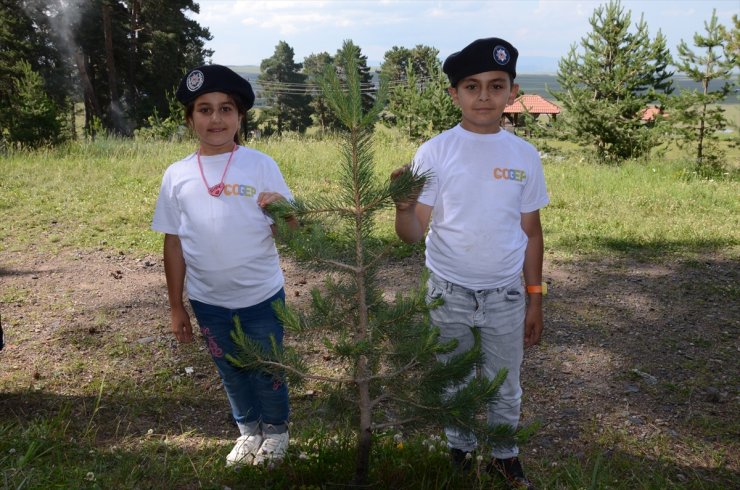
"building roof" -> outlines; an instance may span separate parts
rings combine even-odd
[[[654,106],[649,106],[645,108],[641,116],[641,121],[651,121],[655,119],[659,116],[667,117],[661,108]]]
[[[526,94],[517,98],[511,105],[507,105],[503,113],[523,113],[528,112],[532,114],[560,114],[560,108],[556,105],[548,101],[539,95],[531,94]]]

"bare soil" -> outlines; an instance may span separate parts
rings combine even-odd
[[[570,261],[546,260],[545,277],[551,288],[545,304],[546,325],[542,343],[526,352],[523,374],[523,423],[538,421],[542,426],[524,450],[527,458],[555,466],[567,458],[622,452],[639,460],[670,467],[678,483],[699,472],[705,480],[723,486],[740,482],[738,367],[740,303],[738,296],[739,263],[709,252],[697,260],[641,261],[622,254],[609,259]],[[135,257],[104,251],[46,253],[30,250],[3,252],[0,264],[0,313],[7,343],[0,355],[0,418],[4,420],[69,411],[69,418],[85,424],[95,417],[99,440],[122,444],[151,430],[165,434],[193,433],[193,438],[217,438],[228,444],[236,434],[219,381],[201,342],[178,346],[170,333],[163,265],[160,257]],[[386,263],[383,280],[389,295],[418,285],[424,257],[418,255]],[[283,257],[288,302],[305,307],[311,288],[321,284],[323,276]],[[285,341],[298,347],[314,363],[330,368],[332,360],[323,347],[309,337],[289,336]],[[310,409],[311,390],[293,392],[296,421]]]

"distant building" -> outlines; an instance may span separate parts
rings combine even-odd
[[[508,126],[519,127],[523,126],[522,115],[528,113],[536,120],[542,115],[547,115],[550,120],[555,121],[557,116],[561,112],[558,106],[538,95],[532,94],[526,94],[519,97],[511,104],[506,106],[503,114],[504,120],[504,126]]]

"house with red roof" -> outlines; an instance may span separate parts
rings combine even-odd
[[[536,121],[541,114],[547,115],[550,120],[555,121],[557,116],[561,112],[559,107],[553,103],[536,94],[526,94],[518,97],[512,104],[506,106],[503,114],[505,126],[510,126],[519,127],[524,125],[522,120],[523,114],[529,113]]]

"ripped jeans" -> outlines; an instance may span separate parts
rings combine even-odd
[[[270,337],[274,336],[277,345],[282,347],[283,337],[283,327],[271,306],[274,301],[284,301],[285,294],[282,288],[275,295],[260,303],[249,307],[233,310],[196,301],[191,299],[190,302],[212,358],[220,375],[231,406],[233,416],[242,435],[252,434],[261,423],[263,431],[267,427],[270,432],[279,433],[286,431],[289,414],[288,388],[285,382],[274,378],[272,375],[256,371],[251,371],[235,367],[225,357],[227,353],[235,356],[235,345],[230,336],[231,332],[235,327],[233,317],[237,315],[247,337],[258,342],[268,351],[272,349]]]
[[[524,289],[520,279],[505,287],[485,290],[471,290],[445,280],[431,272],[427,285],[427,303],[440,298],[445,302],[430,311],[431,322],[440,329],[440,343],[456,339],[460,342],[454,351],[438,356],[438,360],[444,362],[453,356],[471,349],[475,343],[471,327],[477,328],[481,336],[482,349],[485,356],[482,374],[491,380],[502,367],[508,369],[508,375],[500,388],[498,401],[488,406],[487,420],[490,425],[505,424],[516,428],[519,422],[521,402],[520,371],[523,358],[523,341],[526,304]],[[478,442],[473,435],[445,427],[449,447],[468,452],[476,448]],[[518,446],[493,448],[492,455],[497,458],[510,458],[518,455]],[[471,379],[476,373],[471,373]]]

